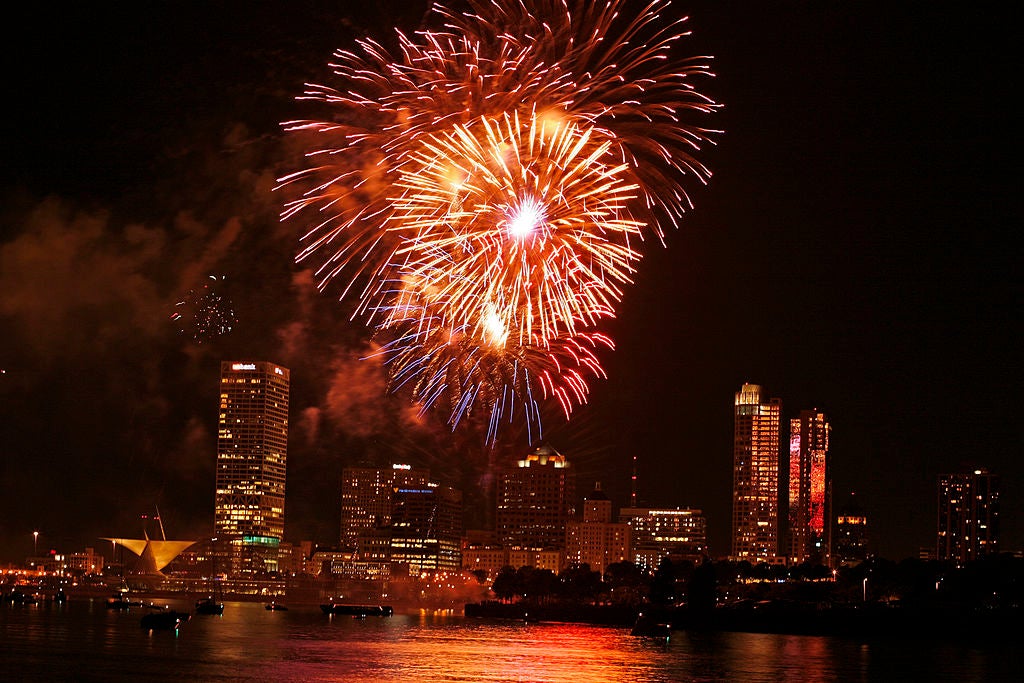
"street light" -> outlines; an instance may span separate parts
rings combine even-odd
[[[867,600],[867,587],[868,579],[866,576],[863,580],[863,601],[866,602]]]
[[[39,531],[37,530],[33,532],[34,544],[34,549],[33,556],[37,556],[38,554],[37,545],[38,547],[38,541]]]

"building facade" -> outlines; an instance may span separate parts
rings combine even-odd
[[[630,527],[631,543],[630,561],[651,573],[657,569],[663,558],[667,557],[674,561],[689,561],[699,564],[707,554],[706,520],[700,509],[681,508],[667,509],[630,507],[620,510],[619,520]]]
[[[566,526],[574,514],[575,486],[574,475],[566,458],[552,448],[543,446],[499,475],[496,490],[496,532],[499,543],[506,548],[540,549],[564,551]]]
[[[936,559],[953,562],[960,565],[998,552],[1000,478],[984,469],[977,469],[972,472],[940,475],[938,485],[938,521]]]
[[[343,469],[341,487],[341,516],[340,547],[354,550],[359,548],[361,538],[371,535],[374,530],[390,526],[396,488],[413,489],[427,487],[430,477],[430,470],[417,468],[405,464],[394,464],[389,467],[347,467]]]
[[[223,571],[233,574],[257,574],[277,570],[277,550],[284,533],[290,378],[289,370],[277,364],[266,362],[222,362],[221,368],[217,452],[215,508],[215,534],[220,539],[219,547],[225,549]]]
[[[631,529],[626,523],[612,522],[612,503],[601,491],[599,482],[593,491],[585,497],[583,504],[583,520],[570,520],[567,524],[565,547],[566,565],[589,565],[590,569],[599,572],[603,575],[607,567],[611,564],[630,560],[630,549]]]
[[[777,562],[779,558],[779,436],[781,414],[781,400],[776,398],[766,399],[760,386],[745,383],[735,395],[733,499],[731,558],[753,562]]]
[[[836,523],[833,539],[833,562],[836,567],[849,566],[855,566],[870,557],[869,547],[868,518],[864,511],[851,495],[850,501],[843,505],[835,519]]]
[[[461,547],[463,528],[462,495],[460,491],[435,484],[420,487],[396,489],[390,527],[389,549],[391,562],[395,565],[405,565],[409,575],[437,571],[457,571],[462,568]]]
[[[831,427],[824,413],[815,409],[801,411],[798,417],[790,420],[790,439],[788,496],[789,558],[792,563],[810,562],[830,566],[832,561],[832,489],[829,447]]]

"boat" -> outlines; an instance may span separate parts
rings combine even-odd
[[[320,605],[321,610],[328,615],[348,615],[356,617],[376,616],[393,617],[394,611],[391,606],[338,604],[334,602]]]
[[[265,605],[265,609],[268,611],[287,611],[288,607],[282,604],[274,602],[272,602]]]
[[[209,597],[196,601],[195,606],[196,614],[211,615],[222,615],[225,607],[224,603],[216,601],[213,597]]]
[[[144,605],[141,601],[134,601],[130,600],[127,594],[122,592],[116,592],[106,600],[106,606],[108,609],[121,610],[127,610],[131,607]]]
[[[151,612],[143,616],[140,621],[141,627],[148,630],[177,630],[184,623],[190,620],[191,616],[190,613],[171,610],[164,610]]]
[[[660,622],[648,616],[641,614],[637,620],[631,631],[631,635],[668,642],[671,634],[671,625],[668,623]]]

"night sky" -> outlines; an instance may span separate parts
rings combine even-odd
[[[713,54],[716,77],[699,85],[725,108],[703,123],[726,131],[701,155],[715,177],[692,195],[695,208],[662,247],[652,242],[609,330],[618,348],[603,357],[609,378],[593,385],[590,403],[565,426],[555,413],[545,424],[547,440],[577,467],[583,492],[599,481],[617,505],[627,505],[633,455],[638,456],[639,504],[703,508],[713,556],[729,553],[733,395],[745,380],[782,399],[785,420],[805,408],[822,408],[831,419],[836,508],[853,492],[869,517],[876,552],[898,560],[934,543],[937,475],[982,465],[1003,476],[1003,545],[1012,551],[1024,547],[1024,468],[1022,464],[1020,276],[1016,230],[1021,226],[1017,27],[1008,10],[915,3],[674,2],[690,18],[689,54]],[[391,26],[416,29],[429,3],[393,2],[152,3],[22,11],[5,36],[4,128],[0,156],[0,559],[19,561],[31,552],[34,529],[42,546],[71,551],[142,531],[140,517],[159,505],[169,536],[195,538],[211,532],[219,362],[234,359],[271,360],[293,370],[286,537],[330,543],[338,539],[338,480],[345,464],[407,462],[430,467],[435,477],[466,490],[471,524],[487,522],[486,471],[531,447],[515,433],[490,454],[472,428],[451,434],[385,392],[380,366],[361,359],[368,332],[334,296],[317,293],[308,267],[293,265],[300,225],[276,220],[284,198],[273,181],[296,166],[302,150],[281,133],[279,122],[309,114],[294,100],[304,81],[325,82],[330,52],[367,33],[388,41]],[[177,302],[212,280],[232,303],[238,322],[229,334],[197,343],[171,320]]]

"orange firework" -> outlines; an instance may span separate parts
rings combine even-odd
[[[419,298],[448,327],[468,328],[477,339],[497,324],[517,345],[545,345],[549,339],[593,327],[598,320],[611,315],[640,255],[631,245],[645,224],[632,218],[627,206],[637,195],[625,164],[612,165],[609,142],[594,143],[590,130],[533,115],[522,122],[517,114],[496,119],[482,118],[470,125],[457,125],[449,132],[425,137],[396,182],[386,229],[398,235],[397,263],[401,262],[402,288],[397,317],[392,310],[380,326],[389,327],[398,319],[407,320],[408,299]]]
[[[322,289],[341,276],[344,296],[355,289],[358,313],[390,341],[384,347],[395,387],[411,387],[414,400],[428,407],[446,395],[453,425],[475,405],[491,410],[492,430],[515,403],[529,424],[539,424],[538,400],[557,397],[566,416],[588,397],[587,379],[604,376],[594,349],[612,344],[595,327],[612,315],[642,256],[637,247],[647,232],[662,239],[661,219],[675,223],[690,205],[686,184],[706,182],[711,173],[694,157],[711,132],[689,120],[719,106],[696,90],[692,79],[709,74],[706,57],[680,61],[674,57],[685,20],[668,21],[669,0],[654,0],[632,19],[624,11],[624,1],[513,0],[509,2],[472,0],[464,15],[435,4],[431,17],[439,29],[397,35],[400,53],[397,58],[371,39],[359,42],[360,52],[339,51],[334,66],[342,87],[310,86],[302,97],[326,107],[323,119],[286,122],[286,130],[312,136],[309,166],[280,180],[297,191],[282,215],[310,220],[298,258],[316,260]]]

